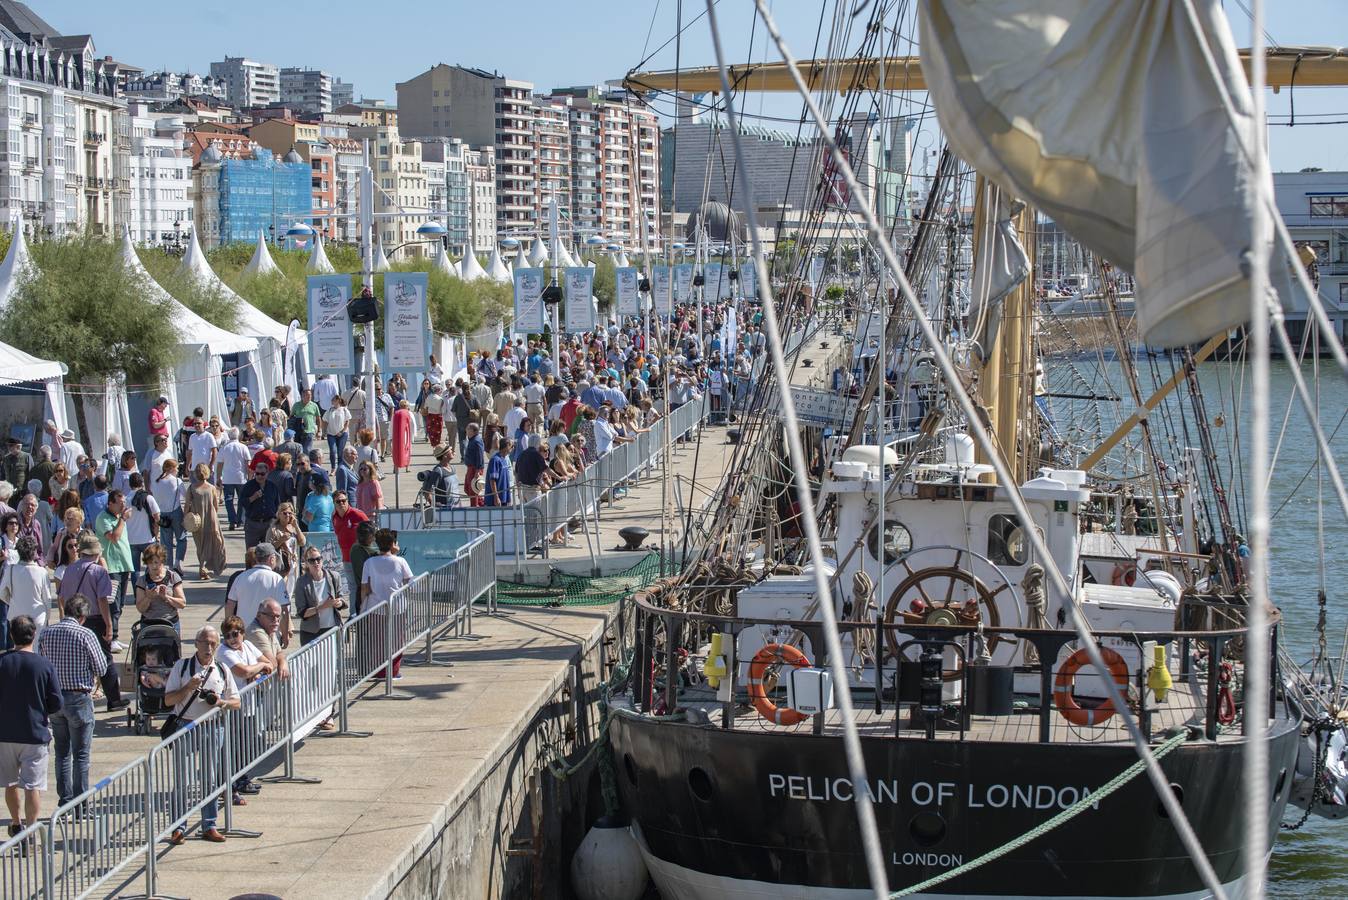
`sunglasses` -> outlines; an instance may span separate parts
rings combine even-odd
[[[311,564],[322,563],[322,557],[308,557],[305,561]]]
[[[346,497],[337,497],[333,499],[335,504],[346,504],[348,501]]]
[[[229,631],[224,633],[224,638],[228,640],[237,637],[241,637],[244,632],[235,630],[236,631]]]
[[[278,614],[264,611],[259,611],[257,614],[258,617],[275,618],[279,615]]]

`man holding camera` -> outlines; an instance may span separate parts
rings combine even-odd
[[[217,706],[227,709],[239,709],[240,701],[234,681],[223,664],[216,660],[216,653],[220,645],[220,636],[214,627],[207,625],[198,630],[195,640],[195,654],[174,664],[167,678],[164,699],[183,723],[195,721]],[[196,773],[180,772],[185,790],[187,780],[210,786],[218,775],[210,768],[223,765],[223,745],[202,756],[202,765],[207,771]],[[201,839],[209,842],[222,843],[227,839],[217,828],[217,803],[213,798],[201,809]],[[182,844],[185,835],[182,822],[169,838],[169,844]]]

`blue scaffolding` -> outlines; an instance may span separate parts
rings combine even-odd
[[[220,207],[220,234],[222,243],[255,242],[260,230],[270,235],[281,234],[295,221],[307,219],[312,212],[312,175],[309,163],[289,163],[278,161],[272,153],[264,148],[257,148],[255,159],[227,159],[222,162],[219,185]]]

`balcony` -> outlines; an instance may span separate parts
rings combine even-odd
[[[94,132],[90,131],[85,133],[83,141],[86,146],[96,146],[105,142],[107,138],[106,133],[100,132]]]
[[[35,156],[24,156],[24,161],[23,163],[25,171],[40,171],[41,167],[39,158]]]
[[[25,127],[34,128],[39,127],[39,118],[38,114],[25,112],[23,115],[23,126]]]

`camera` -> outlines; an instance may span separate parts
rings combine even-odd
[[[215,706],[219,700],[219,696],[217,692],[210,690],[202,690],[199,697],[210,706]]]

